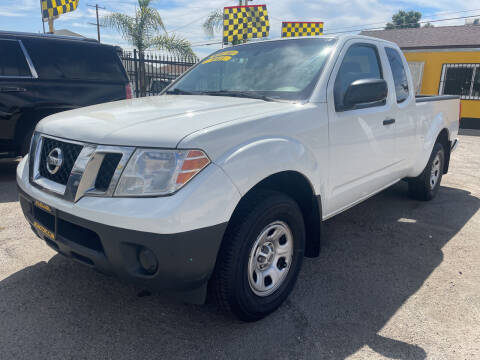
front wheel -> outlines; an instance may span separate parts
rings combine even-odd
[[[418,200],[428,201],[434,198],[439,190],[444,170],[445,160],[445,151],[441,143],[436,143],[434,147],[428,163],[421,175],[408,181],[410,196]]]
[[[302,264],[305,245],[305,231],[303,217],[300,209],[294,200],[283,194],[271,191],[262,191],[244,200],[232,221],[232,225],[228,230],[219,253],[215,271],[210,284],[210,290],[216,301],[222,309],[231,312],[243,321],[256,321],[266,316],[278,308],[292,291]]]

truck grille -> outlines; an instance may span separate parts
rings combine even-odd
[[[46,136],[36,133],[32,142],[32,152],[30,156],[30,180],[32,184],[55,195],[74,202],[86,195],[97,196],[113,196],[114,187],[120,176],[121,172],[135,149],[131,147],[108,146],[74,142]]]
[[[68,181],[70,174],[77,159],[83,147],[81,145],[65,142],[50,138],[44,138],[39,163],[39,171],[40,175],[59,184],[66,185]],[[62,164],[57,172],[53,174],[48,171],[47,166],[47,159],[50,153],[53,149],[60,149],[63,156],[63,160]]]

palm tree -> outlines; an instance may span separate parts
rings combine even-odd
[[[145,84],[144,80],[145,68],[145,64],[143,61],[146,50],[153,48],[166,51],[174,55],[196,58],[189,41],[173,34],[168,34],[158,10],[150,6],[152,0],[138,0],[138,6],[134,16],[118,13],[112,13],[103,17],[102,20],[104,26],[114,29],[120,32],[125,40],[138,49],[140,61],[139,73],[140,81],[140,89],[142,96],[145,94]]]
[[[211,12],[207,17],[204,23],[203,24],[203,28],[205,32],[209,37],[213,38],[215,34],[215,32],[220,31],[223,29],[223,9],[216,9]]]

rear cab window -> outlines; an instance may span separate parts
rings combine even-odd
[[[29,53],[41,79],[60,80],[74,80],[93,81],[117,83],[126,83],[128,80],[120,60],[114,48],[107,46],[89,43],[55,40],[44,40],[40,41],[30,40],[26,40],[25,45]]]
[[[396,92],[397,103],[401,103],[408,99],[409,95],[409,91],[408,80],[405,68],[403,63],[402,58],[398,51],[392,48],[385,47],[386,54],[391,68]]]
[[[15,40],[4,39],[0,39],[0,77],[32,77],[27,61],[24,54],[19,41]]]
[[[336,78],[334,88],[335,108],[340,112],[344,107],[343,101],[348,88],[354,81],[364,79],[384,79],[377,47],[372,44],[353,44],[348,50],[343,59]]]

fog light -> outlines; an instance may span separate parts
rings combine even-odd
[[[145,272],[149,274],[153,274],[157,271],[158,265],[158,261],[155,255],[151,250],[146,248],[142,248],[139,252],[138,257],[138,259],[142,268]]]

